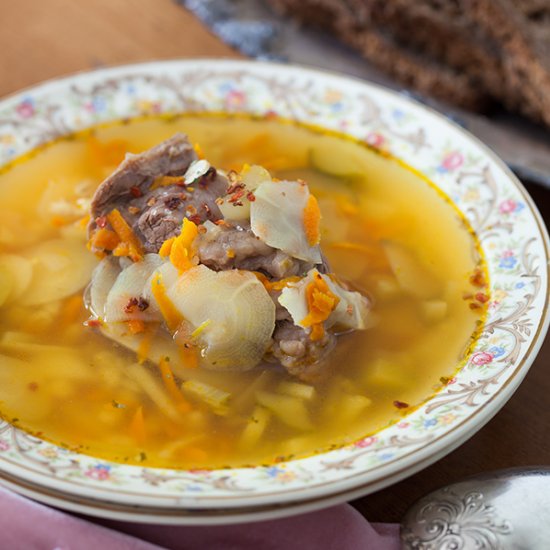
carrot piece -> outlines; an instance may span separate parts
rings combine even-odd
[[[129,431],[133,438],[140,444],[144,442],[146,438],[146,430],[143,411],[143,406],[138,406],[132,418]]]
[[[114,231],[104,228],[99,228],[93,235],[90,240],[90,245],[94,248],[113,251],[120,242],[120,238]]]
[[[304,208],[303,213],[303,223],[307,241],[310,246],[314,246],[320,242],[320,228],[321,212],[317,200],[314,195],[310,195]]]
[[[172,333],[175,332],[183,321],[183,317],[168,297],[166,293],[166,288],[162,279],[162,275],[158,272],[157,272],[151,283],[151,287],[152,293],[158,305],[162,315],[169,329]]]
[[[164,258],[165,257],[169,257],[173,244],[176,239],[176,237],[172,237],[164,241],[159,250],[159,255]]]
[[[197,349],[193,345],[187,344],[179,347],[181,360],[186,368],[198,368],[199,364],[198,359],[198,354]]]
[[[200,161],[201,160],[205,158],[205,157],[204,153],[199,143],[195,143],[193,147]]]
[[[176,404],[179,411],[183,413],[190,411],[192,407],[189,403],[183,396],[175,381],[174,376],[167,359],[163,357],[159,363],[159,368],[161,373],[161,377],[168,393]]]
[[[198,229],[197,225],[188,219],[184,218],[180,235],[176,237],[171,246],[170,253],[170,262],[178,269],[180,274],[195,266],[194,260],[195,252],[193,247],[193,243],[198,234]]]
[[[145,324],[143,321],[135,319],[131,319],[131,320],[126,321],[129,331],[132,335],[143,333],[145,330]]]
[[[313,328],[310,336],[313,341],[321,339],[324,335],[324,328],[322,324],[336,307],[340,300],[330,289],[327,283],[319,273],[316,273],[312,282],[307,285],[306,290],[306,298],[309,314],[300,322],[304,326]]]
[[[128,245],[128,256],[134,261],[138,261],[142,259],[143,255],[143,251],[141,243],[118,209],[114,209],[107,215],[107,219],[115,232],[118,236],[121,242]]]
[[[271,288],[274,290],[281,290],[287,287],[290,283],[295,283],[301,280],[301,277],[297,276],[290,276],[277,281],[272,281],[271,284]]]

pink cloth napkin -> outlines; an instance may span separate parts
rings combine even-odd
[[[105,520],[85,520],[32,501],[0,488],[0,548],[9,550],[225,550],[399,550],[399,527],[395,524],[369,524],[358,512],[348,505],[341,505],[320,511],[282,519],[237,525],[209,527],[161,526]]]

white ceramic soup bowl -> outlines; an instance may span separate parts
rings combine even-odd
[[[505,404],[524,377],[539,350],[548,325],[548,237],[540,217],[526,191],[504,164],[485,146],[446,118],[400,95],[362,81],[300,67],[241,61],[196,60],[160,62],[107,69],[51,81],[0,101],[0,166],[52,139],[107,121],[155,113],[206,111],[276,115],[348,134],[391,153],[430,178],[461,210],[476,231],[487,260],[490,277],[489,315],[480,337],[462,369],[446,387],[397,424],[340,449],[275,465],[208,471],[176,471],[118,464],[75,453],[35,438],[4,422],[0,426],[0,483],[35,499],[69,509],[111,518],[181,524],[229,523],[276,517],[327,506],[381,489],[436,461],[473,435]]]

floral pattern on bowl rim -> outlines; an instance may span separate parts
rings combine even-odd
[[[238,521],[238,510],[246,510],[248,520],[256,510],[272,507],[271,516],[282,515],[308,501],[310,509],[377,490],[437,460],[472,435],[500,409],[521,382],[542,343],[547,327],[548,235],[530,198],[505,165],[477,140],[435,112],[404,97],[359,80],[300,67],[242,61],[192,60],[159,62],[106,69],[51,81],[0,101],[0,167],[37,146],[65,134],[111,120],[157,113],[207,111],[277,115],[342,132],[389,152],[428,176],[438,187],[448,194],[476,230],[487,258],[491,282],[489,316],[481,336],[464,367],[444,389],[397,424],[343,448],[274,466],[208,471],[173,471],[110,463],[68,451],[24,433],[5,422],[0,425],[0,478],[17,490],[19,479],[37,488],[33,496],[48,502],[47,491],[56,493],[59,505],[76,508],[72,501],[78,500],[87,512],[99,515],[113,515],[100,504],[108,502],[127,509],[126,517],[145,517],[145,510],[156,510],[160,516],[184,523]],[[220,513],[205,520],[212,510]]]

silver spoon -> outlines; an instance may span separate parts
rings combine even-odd
[[[420,499],[408,510],[401,525],[401,540],[403,549],[427,550],[550,550],[550,467],[537,467],[508,469],[479,475],[437,490]]]

